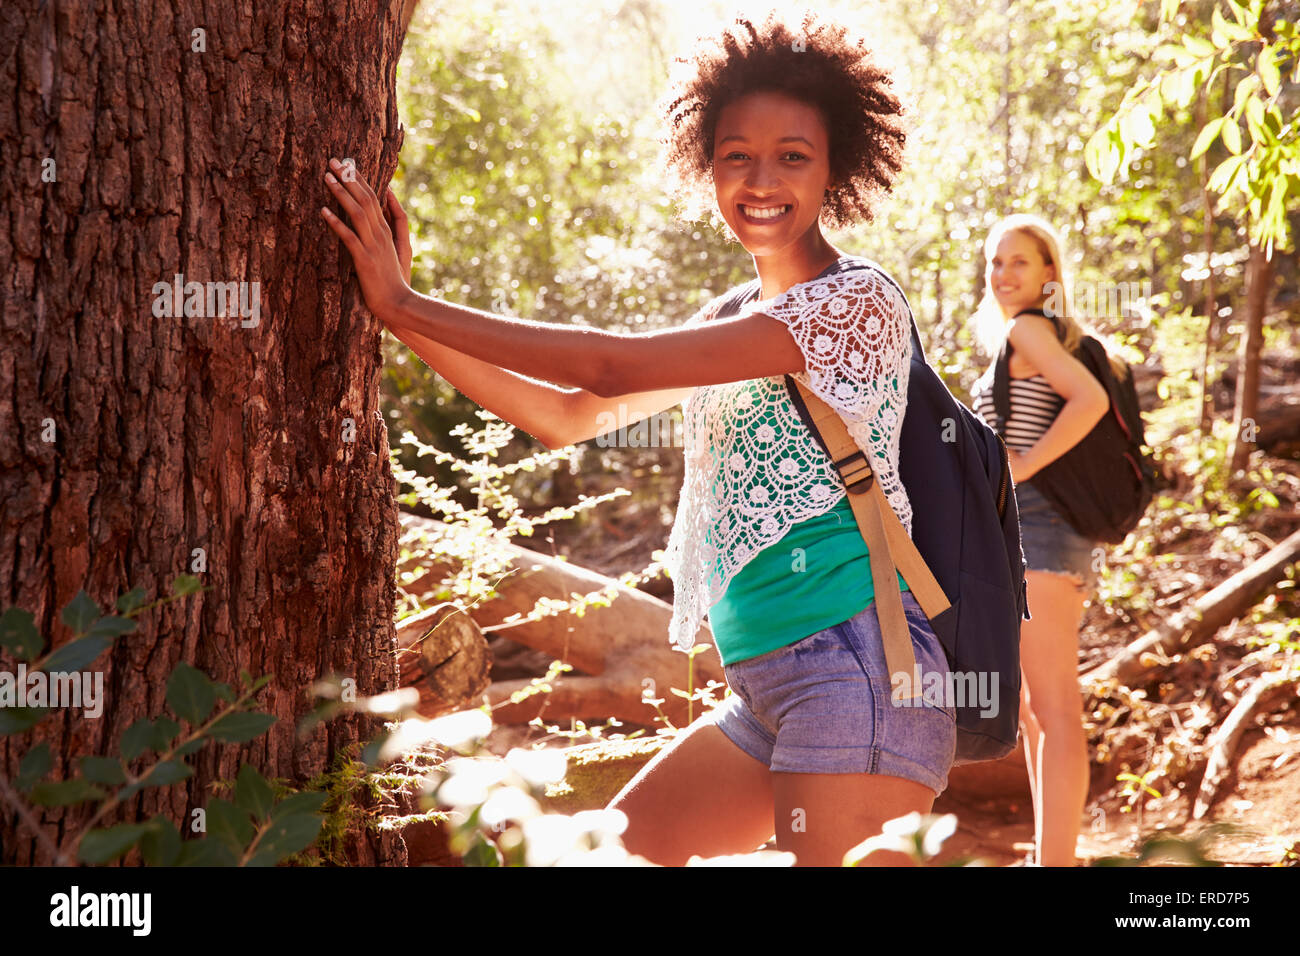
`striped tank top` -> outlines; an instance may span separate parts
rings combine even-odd
[[[996,411],[993,396],[993,368],[975,384],[973,410],[979,415],[996,431],[1003,435],[1007,447],[1021,453],[1031,448],[1053,423],[1065,402],[1064,398],[1056,392],[1041,374],[1026,378],[1011,378],[1009,383],[1010,399],[1010,413],[1005,425],[1005,433]]]

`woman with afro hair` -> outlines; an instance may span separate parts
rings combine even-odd
[[[625,847],[657,863],[681,865],[691,857],[750,852],[773,838],[802,865],[833,865],[890,819],[928,810],[945,785],[956,746],[952,707],[892,698],[868,554],[839,475],[795,409],[783,377],[789,374],[838,412],[909,532],[912,508],[898,475],[898,443],[907,395],[911,317],[903,292],[877,264],[834,247],[821,231],[872,220],[872,201],[891,188],[903,161],[902,107],[865,43],[841,24],[808,11],[797,24],[773,11],[758,23],[743,17],[695,44],[664,101],[663,159],[688,219],[709,209],[753,258],[757,279],[714,299],[678,328],[632,335],[505,318],[418,294],[408,286],[410,257],[405,218],[390,191],[383,207],[365,182],[326,172],[326,185],[351,219],[351,228],[326,208],[322,214],[351,254],[371,312],[465,395],[554,448],[596,437],[620,406],[648,415],[684,404],[686,474],[665,559],[675,587],[670,638],[688,648],[706,614],[732,694],[679,734],[610,803],[628,816]],[[917,669],[947,673],[945,654],[902,576],[898,578]],[[903,853],[879,851],[866,863],[906,864]]]

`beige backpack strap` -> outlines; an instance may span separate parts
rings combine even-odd
[[[809,415],[849,493],[849,502],[869,551],[876,605],[891,682],[896,675],[908,675],[901,687],[911,693],[898,693],[897,700],[920,696],[921,686],[895,571],[901,574],[928,618],[932,619],[948,609],[950,603],[891,506],[874,474],[868,458],[851,438],[840,416],[821,399],[792,377]]]

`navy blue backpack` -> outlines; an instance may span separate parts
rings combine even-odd
[[[957,725],[956,764],[1001,758],[1017,746],[1020,684],[1019,641],[1021,619],[1029,619],[1018,513],[1006,450],[1001,438],[983,420],[955,398],[926,360],[913,316],[911,360],[906,410],[901,430],[899,472],[913,508],[911,540],[946,597],[950,607],[929,621],[944,648],[954,680],[964,686],[953,697]],[[788,374],[784,379],[794,409],[843,476],[849,469],[836,463],[800,396],[800,389]],[[718,318],[734,315],[748,302],[758,298],[761,286],[757,278],[739,288],[719,307]],[[855,255],[832,265],[817,278],[862,267],[878,270],[907,299],[897,284],[873,261]]]

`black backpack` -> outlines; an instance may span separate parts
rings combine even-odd
[[[925,359],[916,325],[912,317],[912,352],[906,409],[900,436],[900,478],[913,505],[911,539],[950,602],[950,608],[929,621],[946,653],[950,671],[975,693],[976,700],[959,690],[954,699],[957,734],[955,763],[1002,758],[1017,746],[1020,685],[1019,640],[1021,619],[1029,619],[1018,513],[1004,442],[983,420],[954,397]],[[722,317],[733,315],[760,294],[760,281],[752,280],[729,297],[717,312]],[[898,284],[870,259],[854,256],[832,265],[818,277],[866,267],[879,271],[906,298]],[[792,404],[824,452],[826,445],[810,419],[791,378],[785,377]],[[991,707],[983,708],[977,700],[987,691]]]
[[[1072,353],[1104,387],[1110,399],[1110,408],[1092,430],[1067,453],[1045,466],[1027,480],[1080,535],[1091,540],[1113,544],[1122,542],[1143,516],[1154,494],[1155,470],[1142,448],[1145,442],[1141,408],[1130,370],[1119,380],[1112,369],[1105,346],[1093,336],[1085,335]],[[1010,411],[1009,358],[1013,348],[1008,340],[996,359],[992,393],[995,411],[1003,434]],[[1062,332],[1060,320],[1036,308],[1018,314],[1033,313],[1051,319],[1059,336]]]

